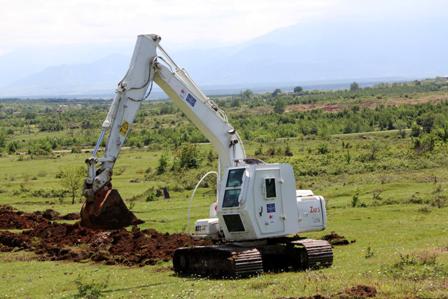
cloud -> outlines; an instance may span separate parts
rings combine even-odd
[[[204,48],[241,42],[280,28],[303,22],[316,21],[332,18],[349,18],[354,19],[377,18],[430,17],[436,14],[448,14],[447,0],[362,0],[211,0],[83,0],[0,0],[1,10],[0,26],[4,29],[0,31],[0,54],[18,47],[69,44],[100,44],[110,42],[132,44],[136,35],[144,33],[158,33],[164,38],[164,44],[187,47]]]
[[[157,33],[178,44],[194,45],[200,42],[222,44],[240,42],[279,28],[329,12],[340,0],[298,0],[294,1],[282,0],[248,0],[244,1],[230,0],[193,0],[189,1],[175,0],[130,0],[126,1],[112,0],[13,0],[0,0],[2,11],[0,26],[9,30],[1,30],[0,37],[3,44],[0,48],[13,47],[25,45],[86,43],[95,43],[125,41],[133,41],[138,33]]]

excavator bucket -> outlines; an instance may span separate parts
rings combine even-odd
[[[144,222],[137,218],[126,206],[118,191],[114,189],[98,191],[93,198],[87,198],[82,207],[80,215],[81,217],[81,226],[96,229],[117,229],[132,225],[140,224]]]

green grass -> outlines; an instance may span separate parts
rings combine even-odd
[[[20,252],[0,255],[1,266],[0,271],[1,282],[0,292],[5,298],[28,297],[39,298],[52,297],[60,298],[73,296],[77,292],[75,281],[79,278],[85,283],[109,281],[105,290],[105,295],[112,298],[132,297],[175,298],[236,298],[243,294],[246,298],[293,296],[311,295],[317,293],[328,295],[334,294],[346,288],[359,284],[375,286],[380,292],[380,297],[403,297],[429,293],[434,297],[446,295],[441,287],[447,278],[436,276],[421,280],[393,280],[385,271],[398,262],[401,254],[432,250],[448,246],[448,227],[446,217],[447,209],[437,209],[428,214],[421,214],[416,206],[383,206],[369,209],[351,208],[334,210],[330,215],[328,231],[333,230],[357,241],[351,245],[335,248],[335,259],[333,268],[316,271],[289,273],[266,274],[249,279],[235,280],[213,280],[175,277],[168,263],[140,268],[130,268],[118,266],[108,266],[88,263],[84,264],[65,262],[44,262],[36,261],[31,254]],[[438,256],[439,262],[448,272],[448,257],[446,253]],[[372,258],[365,258],[366,250],[370,246],[374,254]],[[319,236],[323,233],[314,233],[309,236]],[[165,225],[155,225],[162,229]]]
[[[90,263],[58,262],[38,261],[31,252],[0,253],[0,298],[72,298],[78,291],[76,281],[81,281],[84,286],[93,283],[107,283],[101,294],[110,298],[242,298],[273,298],[285,296],[304,296],[318,293],[329,296],[361,283],[376,287],[383,298],[406,297],[420,297],[441,298],[447,295],[448,255],[446,249],[448,245],[448,208],[431,208],[429,213],[422,212],[421,208],[426,205],[406,204],[410,197],[417,192],[423,197],[430,198],[435,187],[432,178],[436,176],[440,185],[445,186],[447,173],[443,167],[429,169],[333,175],[303,178],[305,186],[326,197],[328,201],[328,227],[326,231],[305,234],[310,237],[318,237],[333,231],[357,242],[346,246],[335,248],[335,258],[333,267],[316,271],[281,273],[269,273],[256,277],[238,280],[215,280],[177,277],[173,273],[170,263],[161,263],[155,266],[135,267],[112,266]],[[32,197],[31,190],[60,188],[59,180],[55,177],[60,168],[69,165],[81,165],[87,154],[65,154],[53,159],[46,158],[18,161],[18,156],[5,156],[0,158],[2,173],[0,177],[0,204],[11,204],[21,210],[30,211],[52,208],[63,213],[78,211],[81,204],[71,205],[67,197],[61,205],[57,199]],[[150,187],[176,183],[178,174],[169,174],[148,182],[143,181],[144,171],[149,167],[156,168],[160,151],[123,151],[116,167],[125,169],[120,175],[114,176],[113,182],[125,199],[140,194]],[[168,200],[159,199],[149,202],[137,200],[133,209],[138,217],[146,221],[143,227],[150,227],[167,232],[179,232],[185,230],[190,191],[185,190],[177,192],[171,191],[172,198]],[[400,255],[422,253],[437,252],[437,265],[441,270],[424,265],[395,270],[394,265],[400,262]],[[192,220],[208,216],[208,206],[214,200],[208,189],[201,188],[193,202]],[[360,195],[360,201],[367,204],[366,208],[351,208],[352,197],[357,191]],[[371,194],[378,189],[383,190],[380,202],[375,204]],[[12,196],[13,192],[19,190],[21,184],[30,191]],[[398,200],[398,204],[386,204],[389,198]],[[366,258],[368,247],[372,249],[373,257]],[[141,178],[140,183],[129,183],[133,178]],[[307,141],[311,148],[320,141]],[[206,151],[210,145],[201,145],[201,150]],[[212,168],[205,165],[201,170]],[[248,150],[253,150],[250,144]]]
[[[220,102],[244,140],[247,156],[256,156],[268,162],[285,162],[293,165],[298,187],[311,190],[327,199],[328,225],[327,231],[304,234],[309,237],[318,238],[333,231],[355,242],[349,245],[335,248],[334,265],[330,268],[316,271],[272,273],[241,280],[176,277],[169,262],[142,267],[107,266],[102,264],[40,261],[33,253],[21,251],[0,254],[0,298],[73,298],[81,287],[102,293],[107,298],[271,298],[320,294],[332,296],[359,284],[374,286],[380,298],[448,298],[448,207],[438,209],[430,205],[439,186],[446,198],[448,187],[448,142],[439,136],[432,151],[419,153],[414,150],[409,128],[417,121],[429,121],[424,116],[433,115],[434,127],[431,134],[442,134],[447,120],[448,104],[405,105],[406,99],[447,99],[446,89],[438,91],[414,85],[366,89],[356,93],[340,91],[281,96],[292,108],[294,104],[334,103],[340,105],[340,112],[328,113],[321,111],[270,113],[277,98],[260,94],[236,107],[230,107],[229,102]],[[62,190],[57,174],[60,170],[73,166],[83,166],[88,154],[54,153],[47,156],[6,155],[8,143],[18,141],[18,152],[28,152],[34,143],[44,142],[57,150],[71,150],[73,144],[88,148],[95,142],[101,122],[106,112],[106,103],[82,101],[80,108],[77,103],[70,103],[59,118],[65,129],[55,132],[43,132],[38,128],[53,118],[59,103],[33,102],[0,103],[0,108],[13,108],[14,113],[0,110],[0,142],[3,136],[4,147],[0,152],[0,204],[8,204],[26,212],[51,208],[63,213],[80,211],[81,203],[71,205],[69,196],[62,199],[33,196],[37,190]],[[136,126],[126,144],[134,148],[122,151],[114,169],[113,184],[127,201],[138,196],[133,211],[146,222],[141,226],[171,233],[191,230],[192,226],[186,228],[191,185],[197,181],[199,175],[216,168],[216,162],[207,164],[206,159],[211,144],[199,144],[201,165],[198,169],[183,171],[170,171],[160,176],[153,174],[145,181],[147,169],[155,170],[161,155],[166,152],[170,169],[175,155],[174,143],[203,142],[203,136],[176,110],[163,114],[161,109],[169,103],[145,103],[139,113]],[[192,204],[191,222],[208,216],[209,206],[214,201],[212,188],[200,188]],[[148,202],[141,196],[150,188],[169,187],[171,200],[158,199]],[[352,207],[352,200],[356,193],[359,197],[358,207]],[[376,106],[365,110],[363,104],[371,101]],[[399,126],[404,129],[407,137],[399,138]],[[27,110],[37,113],[31,119],[26,118]],[[285,155],[286,144],[291,150],[293,157]],[[80,127],[86,119],[90,122],[85,130]],[[437,255],[435,262],[424,258]],[[149,147],[136,149],[145,144],[145,138]],[[8,127],[14,129],[11,135],[7,131]],[[421,204],[411,203],[420,200]]]

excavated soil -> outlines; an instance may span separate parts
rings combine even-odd
[[[363,285],[357,285],[353,287],[345,289],[344,291],[339,293],[330,295],[329,297],[318,294],[306,297],[283,297],[277,299],[328,299],[332,298],[343,299],[354,299],[369,298],[376,297],[377,291],[375,287]]]
[[[345,238],[345,237],[340,235],[333,231],[329,234],[323,236],[321,239],[324,240],[328,241],[332,246],[347,245],[356,242],[356,240],[352,240],[350,241]]]
[[[119,265],[136,266],[151,265],[161,260],[166,261],[171,259],[173,253],[176,248],[197,245],[208,245],[208,241],[200,240],[194,240],[191,236],[184,234],[173,234],[161,233],[151,229],[141,230],[134,226],[131,232],[124,229],[110,230],[95,230],[82,227],[78,223],[72,224],[58,223],[53,220],[80,218],[77,214],[60,215],[56,211],[48,210],[43,212],[25,213],[6,206],[0,206],[0,229],[25,229],[19,233],[15,233],[8,231],[0,231],[0,252],[23,250],[35,252],[41,260],[56,260],[89,261],[99,262],[110,265]]]
[[[344,293],[350,297],[357,298],[367,298],[374,297],[377,295],[377,291],[375,287],[363,285],[359,285],[352,287],[353,288],[346,289]]]
[[[42,223],[46,223],[50,220],[76,220],[80,218],[78,213],[71,213],[61,216],[58,212],[51,209],[48,209],[42,212],[38,211],[32,213],[28,213],[16,210],[10,206],[4,205],[0,205],[0,229],[29,229],[34,227]]]

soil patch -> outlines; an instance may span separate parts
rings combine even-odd
[[[166,261],[171,259],[173,253],[176,248],[197,245],[206,245],[210,242],[203,240],[194,240],[190,235],[161,233],[151,229],[140,230],[136,225],[131,232],[125,229],[109,230],[97,230],[81,227],[78,223],[72,224],[58,223],[47,219],[64,219],[63,217],[52,212],[45,212],[24,213],[2,205],[0,209],[0,228],[12,228],[29,229],[19,233],[15,233],[7,231],[0,231],[0,251],[4,252],[16,250],[26,250],[35,252],[41,260],[53,260],[92,261],[112,265],[118,264],[131,266],[138,265],[151,265],[161,260]],[[47,218],[42,215],[46,214]]]
[[[328,299],[333,298],[344,299],[348,299],[359,298],[357,299],[365,298],[369,298],[376,297],[377,293],[377,291],[375,287],[364,285],[358,285],[351,288],[347,288],[342,292],[335,294],[329,296],[329,297],[318,294],[310,296],[304,297],[283,297],[278,299]]]
[[[42,212],[38,211],[30,213],[19,211],[10,206],[6,205],[0,205],[0,229],[29,229],[39,225],[43,223],[48,223],[49,220],[76,220],[80,218],[79,213],[70,213],[65,215],[61,215],[58,212],[51,209],[48,209]]]
[[[377,295],[377,291],[375,287],[364,285],[358,285],[351,288],[347,289],[346,289],[344,293],[349,296],[355,298],[365,298],[374,297]]]
[[[321,239],[324,240],[328,241],[331,245],[335,246],[344,245],[348,245],[357,241],[355,240],[348,241],[345,237],[340,235],[333,231],[329,234],[323,236]]]

